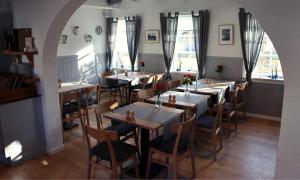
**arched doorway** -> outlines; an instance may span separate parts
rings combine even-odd
[[[299,3],[296,2],[297,6],[289,5],[287,9],[287,5],[279,0],[275,1],[269,0],[262,2],[258,0],[251,1],[249,0],[238,0],[240,4],[244,6],[255,15],[271,38],[282,60],[282,65],[284,73],[286,86],[285,93],[282,122],[284,123],[281,133],[279,149],[278,165],[278,169],[277,173],[278,177],[289,177],[293,174],[296,177],[300,160],[296,160],[292,157],[299,155],[296,151],[300,149],[299,143],[292,143],[295,150],[291,151],[285,148],[288,144],[284,144],[297,135],[299,135],[295,127],[300,123],[296,121],[300,115],[299,110],[295,107],[299,107],[300,97],[298,94],[299,86],[297,83],[298,68],[300,63],[295,60],[300,56],[298,51],[299,45],[298,46],[299,38],[297,33],[300,29],[300,26],[292,23],[297,21],[291,17],[295,17],[294,13],[298,12]],[[53,75],[48,68],[55,65],[48,62],[55,58],[57,46],[60,34],[67,20],[76,9],[86,1],[82,0],[75,1],[69,0],[64,7],[52,13],[49,14],[55,17],[54,18],[48,31],[43,46],[43,59],[44,75],[45,77]],[[51,121],[51,114],[55,113],[59,114],[57,109],[52,109],[51,105],[58,102],[57,94],[53,93],[56,79],[55,76],[48,82],[43,82],[44,93],[45,97],[44,108],[48,114],[46,120],[46,126],[48,146],[53,148],[58,146],[62,143],[61,134],[58,133],[59,126],[58,119],[56,121]],[[274,22],[281,22],[281,28],[274,28]],[[56,141],[52,143],[51,140],[53,134],[52,131],[60,135],[55,135]],[[282,15],[275,12],[280,12],[284,6],[285,7],[286,14]],[[294,163],[287,167],[290,158]],[[288,21],[287,18],[291,18],[296,21]],[[56,96],[56,100],[50,100]],[[292,31],[286,27],[293,28]],[[267,6],[267,2],[272,5]]]

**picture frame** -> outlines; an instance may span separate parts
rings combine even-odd
[[[218,26],[219,40],[219,45],[233,45],[234,43],[234,25],[232,24],[223,24],[225,25],[220,25]]]
[[[159,43],[160,41],[160,31],[155,29],[148,29],[150,30],[145,30],[145,43]]]

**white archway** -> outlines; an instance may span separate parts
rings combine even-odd
[[[297,17],[300,17],[300,2],[296,0],[288,0],[284,1],[280,0],[237,0],[240,4],[253,13],[262,25],[272,40],[282,62],[282,67],[284,72],[285,84],[284,100],[282,118],[282,126],[280,136],[278,158],[277,164],[276,177],[281,178],[293,178],[300,177],[300,143],[298,139],[300,123],[300,112],[298,107],[300,107],[300,88],[299,71],[300,63],[299,59],[300,55],[300,38],[299,34],[300,30],[300,25]],[[24,3],[17,0],[14,0],[15,18],[20,26],[29,25],[34,29],[39,29],[46,32],[34,32],[35,36],[40,39],[37,43],[40,47],[44,47],[40,51],[39,60],[42,61],[38,63],[40,68],[38,72],[41,78],[41,91],[44,100],[43,102],[45,126],[47,145],[47,150],[51,153],[62,146],[62,138],[60,128],[59,108],[52,105],[58,104],[57,90],[55,85],[57,77],[55,70],[56,63],[54,60],[56,57],[57,47],[60,33],[69,18],[79,6],[83,4],[86,0],[62,0],[58,1],[38,0],[28,0]],[[31,14],[32,7],[36,7],[34,14],[40,14],[41,16]],[[29,18],[23,22],[23,15]],[[44,21],[52,23],[46,25]],[[40,29],[41,24],[46,26]]]

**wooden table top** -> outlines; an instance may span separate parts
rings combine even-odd
[[[206,79],[202,79],[197,81],[195,81],[194,80],[193,85],[189,85],[188,88],[188,90],[194,93],[196,93],[208,95],[217,95],[222,92],[225,91],[226,91],[226,89],[231,87],[231,85],[234,85],[234,81],[224,80]],[[185,85],[182,85],[178,87],[177,86],[176,90],[183,91],[187,90],[186,89]]]
[[[177,106],[185,108],[189,108],[194,109],[197,105],[197,104],[189,102],[177,100],[175,102],[173,101],[169,101],[168,97],[166,98],[162,98],[161,96],[160,100],[164,105],[171,106]],[[152,97],[146,100],[147,101],[153,103],[155,103],[157,100],[157,96],[153,96],[155,97]],[[180,93],[185,94],[182,92],[170,91],[166,91],[168,92],[165,92],[167,96],[170,94],[176,94],[176,92],[178,97],[178,93]]]
[[[151,130],[155,130],[163,126],[163,124],[161,123],[152,121],[148,119],[142,119],[138,117],[136,114],[135,120],[131,121],[126,120],[126,116],[127,115],[116,112],[108,112],[110,113],[105,113],[104,112],[103,117],[110,119],[117,120],[115,121],[125,122],[129,124],[137,126],[142,128]],[[158,111],[173,115],[176,114],[179,116],[181,116],[183,115],[185,111],[180,109],[172,108],[164,106],[159,107],[161,108],[156,108],[157,110]],[[147,103],[139,102],[137,102],[130,105],[134,105],[137,106],[140,108],[149,110],[150,109],[154,109],[155,107],[155,105]],[[131,106],[129,105],[124,107],[123,106],[123,110],[128,110],[132,111],[132,109],[128,108]]]
[[[145,78],[152,76],[157,74],[151,73],[144,72],[146,73],[138,72],[128,72],[128,75],[126,76],[125,77],[125,73],[123,73],[116,75],[107,76],[104,78],[115,79],[119,79],[129,81],[133,81],[131,80]]]
[[[68,82],[64,83],[61,83],[61,88],[59,88],[59,93],[65,93],[71,91],[75,91],[83,89],[89,87],[95,86],[96,85],[86,83],[74,82]]]

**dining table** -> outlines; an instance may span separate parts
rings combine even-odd
[[[125,73],[119,73],[112,75],[104,77],[107,79],[120,80],[124,82],[125,81],[127,82],[128,86],[128,94],[129,94],[128,98],[128,102],[130,102],[131,93],[134,87],[140,88],[138,86],[143,78],[148,78],[155,75],[160,75],[156,73],[144,72],[127,72]]]
[[[203,79],[202,79],[195,81],[192,82],[192,85],[187,85],[189,86],[183,85],[179,86],[174,90],[181,91],[187,91],[193,93],[208,95],[212,97],[211,100],[210,105],[212,105],[218,102],[223,98],[226,98],[228,94],[229,91],[234,89],[234,87],[235,81],[231,80],[225,80],[215,79],[205,78]]]
[[[122,107],[112,112],[104,113],[103,116],[104,117],[111,120],[130,124],[135,126],[141,129],[140,140],[141,153],[140,166],[141,176],[144,177],[145,175],[147,164],[149,150],[150,136],[150,131],[155,131],[163,127],[164,134],[163,135],[164,140],[168,140],[172,135],[171,128],[172,124],[182,122],[185,110],[163,106],[157,107],[153,104],[146,103],[142,102],[135,102],[135,103]],[[135,117],[134,120],[128,120],[126,117],[126,111],[130,111],[135,113]]]
[[[162,104],[170,107],[174,107],[186,110],[187,111],[188,109],[196,113],[196,117],[198,117],[202,115],[207,111],[208,107],[208,100],[210,97],[209,95],[205,95],[192,93],[187,93],[178,91],[174,91],[170,90],[172,91],[167,91],[160,95],[159,100]],[[158,99],[158,95],[155,96],[145,100],[147,101],[145,102],[155,103]],[[173,100],[173,96],[175,96],[175,100]],[[171,95],[171,100],[170,98]]]
[[[75,82],[73,82],[69,82],[61,83],[61,85],[58,89],[59,93],[62,94],[60,93],[64,93],[72,91],[79,91],[85,88],[91,87],[96,85],[86,83],[78,82],[73,81]]]
[[[62,94],[67,93],[73,91],[81,91],[81,90],[86,88],[95,86],[96,85],[81,82],[77,82],[73,81],[74,82],[69,82],[61,83],[59,88],[58,86],[58,88],[59,94],[62,95]],[[77,127],[78,125],[78,124],[74,122],[74,124],[73,122],[71,126],[71,123],[67,122],[63,122],[63,128],[64,130],[68,130],[72,128],[70,127]]]

